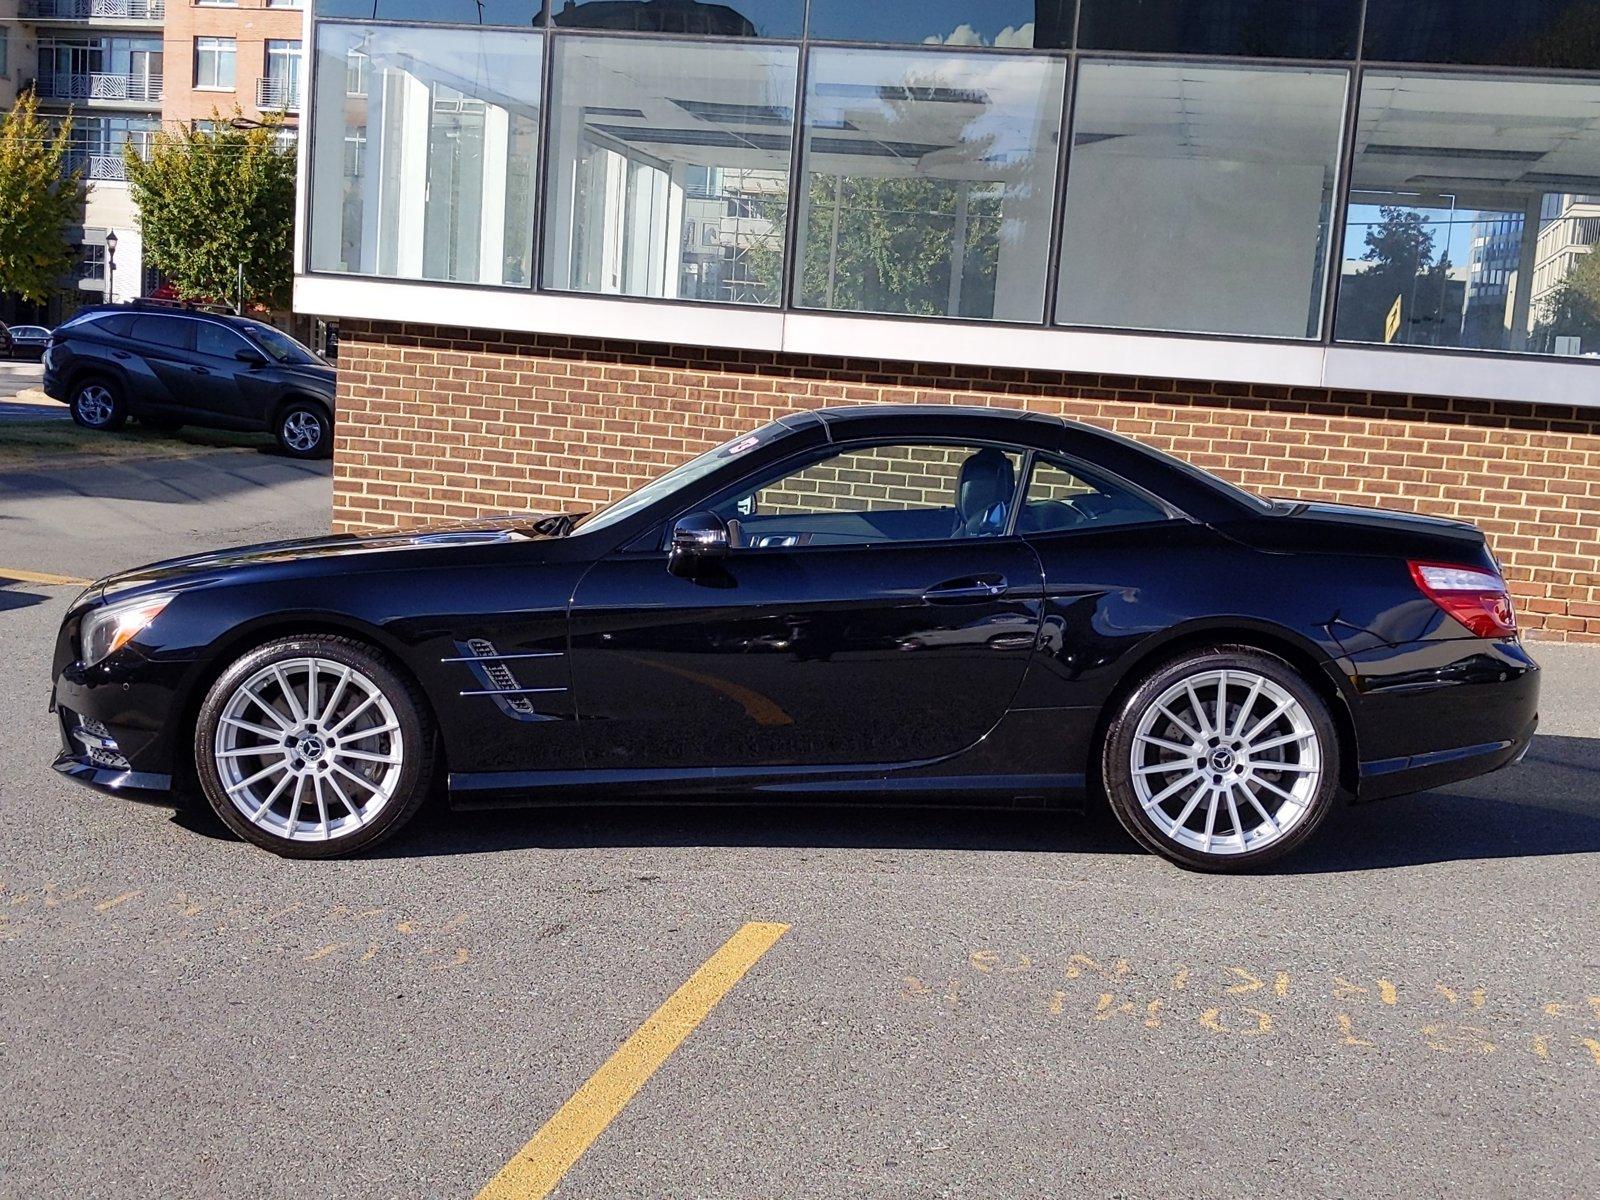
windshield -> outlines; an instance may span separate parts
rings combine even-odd
[[[645,485],[624,498],[576,521],[573,531],[586,533],[609,527],[646,508],[668,495],[709,475],[733,459],[770,442],[788,431],[781,423],[774,423],[753,433],[742,435],[693,459]]]
[[[295,365],[322,365],[321,361],[311,350],[276,328],[258,323],[252,322],[242,326],[257,344],[277,362]]]

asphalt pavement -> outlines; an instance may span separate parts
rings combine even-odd
[[[1600,1160],[1600,650],[1546,645],[1543,729],[1524,765],[1470,784],[1335,814],[1309,849],[1271,873],[1238,879],[1191,875],[1136,851],[1109,821],[1033,814],[595,808],[492,815],[431,811],[373,858],[339,863],[288,863],[230,839],[206,812],[105,796],[60,781],[48,768],[58,737],[45,711],[52,635],[74,585],[0,585],[0,1071],[9,1104],[0,1132],[0,1196],[473,1197],[557,1114],[556,1149],[581,1150],[552,1195],[650,1200],[883,1197],[1594,1196]],[[270,456],[236,453],[99,478],[0,477],[0,568],[81,578],[203,547],[326,531],[328,484]],[[763,946],[707,1008],[705,964],[748,922]],[[584,1121],[603,1108],[616,1117],[583,1142]]]
[[[43,373],[42,365],[37,362],[0,359],[0,429],[8,421],[70,420],[70,413],[65,405],[46,399],[39,390]],[[34,393],[29,398],[18,400],[18,395],[24,392]]]

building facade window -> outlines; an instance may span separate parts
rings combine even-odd
[[[975,56],[943,52],[820,48],[811,51],[806,96],[803,203],[796,302],[804,308],[1034,323],[1043,320],[1060,123],[1066,74],[1064,61],[1016,55]]]
[[[870,42],[1017,48],[1070,48],[1075,0],[875,0],[871,4],[853,0],[810,0],[809,36],[821,39]]]
[[[1600,36],[1596,36],[1600,12],[1592,0],[1420,0],[1368,0],[1364,54],[1370,60],[1416,63],[1468,64],[1549,68],[1600,69]]]
[[[557,42],[553,84],[551,158],[544,216],[544,286],[601,294],[775,305],[780,302],[799,53],[793,47],[706,42],[692,43],[568,36]],[[737,265],[730,275],[728,249]]]
[[[258,84],[258,106],[264,109],[295,111],[300,107],[300,84],[302,49],[300,40],[269,39],[264,42],[264,73]]]
[[[706,3],[701,0],[556,0],[551,20],[557,27],[686,35],[781,38],[799,38],[804,24],[805,0],[720,0],[716,3]]]
[[[315,16],[322,19],[340,18],[422,25],[500,26],[525,29],[543,23],[543,0],[317,0]]]
[[[235,39],[220,37],[199,37],[195,43],[195,85],[196,89],[219,90],[233,90],[235,85],[236,49]]]
[[[1347,59],[1356,56],[1363,0],[1083,0],[1078,36],[1081,49],[1261,57]]]
[[[1364,78],[1337,313],[1337,337],[1346,341],[1600,357],[1600,259],[1591,258],[1600,216],[1600,83],[1369,72]]]
[[[1285,338],[1314,338],[1321,332],[1330,225],[1337,183],[1347,71],[1146,62],[1084,62],[1080,68],[1065,202],[1057,318],[1062,324]]]
[[[319,24],[317,35],[317,90],[312,137],[310,263],[317,270],[407,278],[524,286],[532,283],[533,192],[538,146],[542,34],[469,29],[429,30],[425,37],[406,27]],[[361,91],[352,95],[350,62],[364,62]]]

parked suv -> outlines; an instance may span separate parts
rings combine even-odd
[[[294,339],[263,322],[205,311],[158,305],[136,304],[87,308],[56,329],[44,357],[44,391],[70,406],[74,421],[87,428],[110,431],[121,428],[129,416],[156,428],[173,429],[186,425],[247,431],[271,431],[285,452],[300,458],[327,457],[332,447],[335,375],[332,367]]]

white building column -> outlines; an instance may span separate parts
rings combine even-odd
[[[479,222],[479,262],[477,278],[479,282],[498,285],[504,282],[505,258],[506,210],[510,129],[510,114],[506,108],[486,104],[484,116],[482,164]]]

